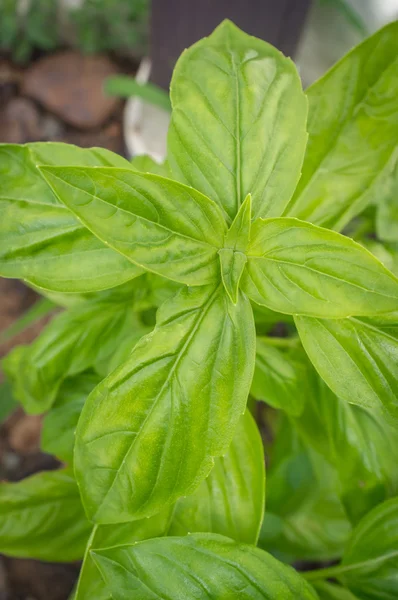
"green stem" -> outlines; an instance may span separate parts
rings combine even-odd
[[[349,565],[345,566],[340,564],[329,567],[313,570],[308,571],[299,573],[308,581],[312,581],[332,578],[336,578],[345,572],[353,569],[353,565]]]

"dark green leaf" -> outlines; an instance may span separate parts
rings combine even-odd
[[[299,78],[293,62],[267,43],[244,33],[228,21],[224,21],[211,35],[195,44],[183,53],[176,65],[171,83],[172,119],[168,137],[169,162],[175,177],[201,191],[220,205],[232,221],[248,193],[252,193],[254,217],[280,216],[293,192],[298,181],[307,138],[305,130],[307,107]]]
[[[130,600],[133,592],[141,600],[151,600],[169,598],[175,600],[192,600],[203,599],[226,600],[230,598],[238,598],[242,600],[257,600],[281,597],[285,600],[316,600],[316,595],[312,588],[291,568],[282,564],[265,552],[251,546],[237,543],[225,537],[213,534],[194,534],[180,538],[159,538],[125,546],[95,551],[92,554],[115,600]]]
[[[81,559],[92,527],[85,517],[77,486],[69,472],[60,470],[56,471],[38,473],[18,483],[0,483],[0,551],[6,555],[44,560],[65,562]]]
[[[155,175],[138,173],[131,170],[108,168],[43,167],[41,171],[60,199],[95,235],[132,261],[143,268],[173,280],[190,285],[200,285],[216,281],[219,277],[218,251],[223,245],[226,226],[220,210],[216,204],[195,190],[174,181]]]
[[[220,285],[216,290],[212,287],[185,288],[160,308],[155,330],[136,345],[128,361],[101,383],[90,396],[84,407],[76,435],[75,467],[86,511],[98,523],[122,522],[154,514],[179,497],[193,492],[210,471],[215,457],[225,453],[232,439],[239,417],[244,411],[254,367],[255,335],[252,313],[248,300],[242,295],[234,307]]]
[[[6,419],[13,410],[17,407],[17,403],[14,397],[11,384],[7,381],[0,384],[0,424]]]

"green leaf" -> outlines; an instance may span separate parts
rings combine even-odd
[[[222,214],[216,204],[195,190],[179,183],[156,175],[138,173],[131,170],[108,168],[43,167],[41,171],[60,199],[96,236],[139,266],[175,281],[191,285],[199,285],[217,281],[219,274],[217,251],[222,247],[226,227]]]
[[[161,164],[154,160],[151,156],[147,155],[137,155],[132,158],[130,163],[133,168],[140,172],[146,173],[150,173],[162,176],[167,178],[171,175],[167,160]]]
[[[326,582],[322,582],[314,584],[314,588],[318,595],[320,600],[360,600],[359,596],[355,596],[348,590],[338,585]]]
[[[236,304],[238,297],[238,292],[240,280],[247,261],[246,251],[249,241],[251,221],[251,196],[249,193],[245,200],[241,206],[225,237],[224,246],[219,252],[220,257],[222,281],[227,292],[232,302]]]
[[[398,498],[393,498],[376,507],[358,524],[345,551],[341,565],[341,575],[337,578],[354,593],[364,600],[396,600],[398,588],[397,578],[398,566]]]
[[[91,556],[91,551],[93,548],[100,549],[118,545],[130,544],[147,539],[158,537],[166,534],[169,526],[170,516],[170,508],[150,518],[122,524],[112,525],[104,525],[94,526],[92,534],[88,542],[75,594],[74,600],[112,600],[112,596]]]
[[[3,367],[12,383],[15,396],[22,404],[25,410],[30,413],[41,413],[49,409],[55,401],[61,384],[66,377],[73,376],[93,367],[103,376],[107,375],[119,351],[119,345],[125,352],[125,339],[130,350],[148,328],[143,326],[135,313],[134,298],[134,288],[137,282],[130,282],[119,298],[114,294],[107,296],[100,296],[96,302],[85,301],[55,317],[30,346],[18,346],[3,360]],[[129,291],[130,295],[125,298],[124,293]]]
[[[291,423],[284,419],[271,450],[270,465],[267,475],[267,506],[258,544],[281,560],[291,563],[298,560],[325,561],[333,560],[340,557],[351,531],[351,525],[347,518],[342,504],[336,492],[336,471],[319,455],[302,443]]]
[[[73,462],[73,451],[75,440],[75,430],[83,407],[87,397],[93,389],[100,382],[100,377],[93,372],[88,371],[76,377],[72,377],[65,380],[61,388],[56,401],[50,412],[47,413],[43,421],[41,437],[41,447],[43,451],[56,456],[57,458],[70,464]]]
[[[299,179],[307,136],[305,131],[307,107],[300,80],[293,62],[269,44],[244,33],[228,21],[224,21],[210,36],[196,43],[182,54],[176,65],[171,84],[172,119],[168,139],[169,163],[175,178],[201,191],[220,205],[231,221],[249,192],[253,195],[253,216],[280,216],[289,200]]]
[[[398,279],[391,273],[368,251],[352,240],[339,234],[296,219],[284,218],[256,220],[252,226],[247,265],[241,280],[241,287],[252,300],[274,310],[291,314],[336,318],[354,315],[376,315],[396,310],[398,303]]]
[[[133,592],[142,600],[153,600],[167,597],[176,600],[190,600],[206,598],[217,600],[239,597],[240,600],[257,600],[281,597],[285,600],[316,600],[316,594],[308,584],[292,568],[282,564],[268,554],[254,547],[237,543],[225,537],[213,534],[195,534],[180,538],[159,538],[124,546],[94,551],[92,554],[115,600],[130,600]]]
[[[244,411],[254,367],[255,337],[253,317],[248,300],[242,294],[236,306],[230,303],[221,286],[215,289],[211,287],[185,288],[159,309],[156,329],[136,345],[128,361],[115,371],[94,390],[85,404],[76,434],[75,469],[86,511],[96,523],[121,522],[154,514],[179,497],[193,492],[209,472],[214,462],[213,457],[223,455],[231,442],[239,417]]]
[[[253,417],[248,410],[240,420],[232,442],[225,456],[216,459],[214,466],[209,475],[192,495],[178,500],[174,508],[173,515],[168,534],[180,536],[193,532],[210,532],[226,535],[239,542],[256,544],[263,517],[265,498],[265,479],[264,456],[262,441]]]
[[[340,483],[339,493],[351,522],[356,522],[374,506],[398,492],[398,480],[396,469],[398,458],[398,431],[390,427],[381,414],[376,410],[370,411],[350,404],[337,398],[315,373],[311,376],[312,384],[307,387],[307,400],[304,411],[294,424],[306,444],[314,448],[336,469]]]
[[[267,343],[267,338],[257,338],[256,347],[256,364],[250,393],[258,400],[262,400],[274,408],[283,410],[287,413],[296,416],[300,414],[306,401],[308,392],[306,383],[308,375],[305,362],[299,352],[292,351],[286,352]]]
[[[398,156],[395,165],[395,166],[380,192],[383,196],[379,201],[376,214],[376,231],[378,238],[386,242],[398,242],[398,204],[397,200],[398,194]]]
[[[45,164],[58,165],[84,165],[88,166],[109,165],[131,167],[123,158],[104,149],[82,149],[62,143],[34,143],[23,146],[10,144],[0,145],[0,174],[2,182],[0,194],[0,207],[1,211],[0,234],[2,241],[0,252],[0,276],[20,278],[36,286],[55,291],[68,292],[82,292],[99,290],[116,286],[137,276],[142,270],[106,246],[88,231],[57,199],[42,177],[37,166]]]
[[[336,395],[348,402],[372,409],[376,408],[396,419],[398,415],[398,374],[396,366],[398,359],[398,319],[393,316],[388,321],[386,316],[382,319],[362,319],[352,318],[337,320],[325,320],[302,317],[296,317],[296,324],[304,347],[319,374]]]
[[[85,517],[77,486],[71,475],[66,470],[39,473],[17,483],[0,483],[0,552],[7,555],[49,561],[67,562],[81,559],[92,527]]]
[[[96,526],[95,531],[88,544],[77,590],[76,600],[109,600],[110,595],[90,555],[90,550],[131,543],[164,535],[185,535],[191,532],[206,532],[217,533],[231,536],[235,541],[256,543],[263,515],[265,488],[264,454],[261,439],[254,421],[247,410],[239,422],[233,440],[225,457],[216,458],[215,465],[208,477],[191,496],[179,499],[175,505],[149,518],[128,523]]]
[[[285,216],[292,216],[331,228],[340,230],[372,201],[378,202],[381,188],[389,177],[395,161],[396,143],[398,135],[398,79],[396,75],[398,64],[398,22],[390,24],[352,50],[323,77],[308,89],[309,111],[308,125],[309,137],[301,178],[293,198],[285,211]]]

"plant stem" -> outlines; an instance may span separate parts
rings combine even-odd
[[[300,342],[300,340],[298,336],[282,338],[282,337],[258,336],[261,340],[268,344],[272,346],[284,348],[294,348],[298,346]]]
[[[313,581],[323,579],[336,578],[341,574],[352,569],[351,565],[345,566],[340,564],[329,567],[313,570],[308,571],[299,573],[308,581]]]

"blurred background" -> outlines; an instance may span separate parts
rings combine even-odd
[[[295,60],[306,88],[353,46],[388,22],[398,18],[398,0],[200,0],[44,0],[0,0],[0,142],[21,143],[36,141],[62,141],[85,147],[101,146],[129,157],[135,154],[149,153],[159,161],[164,157],[170,108],[167,90],[175,61],[183,49],[210,32],[224,18],[229,18],[246,31],[269,41]],[[56,565],[0,557],[0,600],[66,600],[77,576],[78,565]],[[0,479],[16,481],[39,470],[55,468],[55,459],[39,451],[41,417],[25,415],[20,408],[13,413],[3,397],[1,407],[11,414],[0,428]],[[35,292],[16,280],[0,280],[0,356],[4,356],[13,345],[31,342],[47,321],[38,312],[33,324],[21,333],[12,325],[38,300]],[[8,415],[0,413],[0,422]]]

